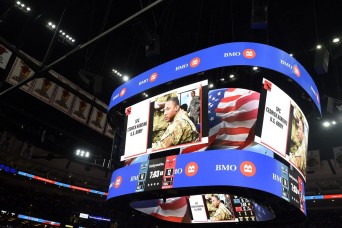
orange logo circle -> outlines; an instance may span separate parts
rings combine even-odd
[[[196,162],[191,162],[187,164],[185,168],[185,174],[188,176],[192,176],[196,175],[196,174],[198,170],[198,166]]]
[[[249,177],[254,176],[256,172],[256,168],[254,164],[252,162],[248,161],[245,161],[241,163],[240,168],[240,172],[244,175]]]
[[[120,93],[120,97],[124,96],[124,95],[126,92],[126,88],[123,88]]]
[[[252,49],[245,49],[243,52],[243,56],[248,59],[251,59],[255,57],[256,56],[256,52]]]
[[[158,77],[158,73],[156,72],[155,72],[152,74],[151,75],[149,79],[150,82],[154,82],[157,78]]]
[[[122,181],[122,177],[120,176],[119,176],[115,179],[114,186],[115,188],[119,188],[120,184],[121,186]]]
[[[193,58],[190,62],[190,67],[195,68],[193,67],[197,67],[200,63],[200,58],[196,57],[197,58]]]
[[[297,77],[300,77],[300,73],[299,69],[296,65],[294,66],[293,67],[293,71]]]

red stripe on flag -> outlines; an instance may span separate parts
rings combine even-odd
[[[239,121],[252,120],[257,118],[258,110],[258,108],[254,109],[250,111],[241,113],[235,116],[231,116],[223,119],[224,121],[229,122]]]
[[[258,93],[254,92],[252,93],[251,93],[247,96],[240,97],[236,102],[237,103],[233,106],[229,106],[224,108],[216,108],[215,111],[217,113],[228,113],[232,111],[235,111],[241,108],[241,106],[242,106],[249,102],[253,100],[258,100],[260,99],[260,95]],[[224,97],[222,100],[225,99]],[[222,103],[221,101],[220,103]]]
[[[181,208],[187,205],[186,197],[182,197],[172,202],[167,203],[163,204],[165,203],[158,205],[164,210],[173,210]]]
[[[155,213],[151,213],[151,215],[159,219],[172,222],[176,222],[181,223],[183,218],[182,217],[170,216],[165,216]]]
[[[245,141],[232,141],[228,140],[216,139],[213,143],[214,146],[237,146],[235,147],[243,146],[245,143]]]
[[[221,128],[217,134],[218,135],[224,135],[222,134],[231,135],[244,134],[248,134],[250,130],[250,128],[240,127],[236,127],[238,128]]]

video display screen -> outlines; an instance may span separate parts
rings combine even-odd
[[[267,79],[263,79],[263,88],[261,94],[258,117],[256,127],[256,132],[255,141],[260,144],[270,149],[284,159],[292,164],[301,174],[306,179],[306,160],[308,145],[308,137],[309,127],[305,116],[299,107],[289,96],[273,83]]]
[[[195,195],[189,196],[189,199],[188,199],[191,211],[192,223],[205,222],[218,222],[216,221],[225,222],[239,222],[238,218],[236,218],[231,200],[230,195],[226,194],[206,194],[204,195]]]
[[[208,142],[208,134],[207,130],[208,120],[202,111],[207,109],[202,106],[207,104],[207,81],[202,81],[172,90],[130,106],[125,109],[126,118],[125,119],[125,140],[124,154],[120,160],[126,160],[144,155],[182,147],[206,143]]]

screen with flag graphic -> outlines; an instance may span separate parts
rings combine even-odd
[[[253,144],[253,130],[256,120],[258,111],[259,99],[259,93],[251,90],[236,88],[223,88],[221,89],[211,90],[208,94],[208,115],[209,137],[208,143],[182,148],[182,154],[186,153],[198,151],[217,149],[243,149]],[[265,153],[266,149],[262,147],[262,152]],[[271,154],[270,150],[268,153]]]

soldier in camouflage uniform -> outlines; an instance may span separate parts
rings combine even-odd
[[[217,195],[213,195],[211,199],[212,203],[213,206],[217,208],[214,214],[210,219],[216,221],[226,220],[230,220],[234,218],[233,217],[231,213],[226,206],[222,203]]]
[[[175,92],[171,92],[173,93],[166,94],[157,98],[155,102],[155,107],[153,115],[153,121],[152,138],[152,142],[154,142],[158,141],[165,131],[168,126],[168,124],[164,119],[164,106],[166,101],[172,97],[177,97],[177,93]]]
[[[197,124],[199,119],[200,103],[200,97],[195,95],[195,90],[191,91],[191,95],[192,99],[191,98],[190,105],[188,111],[192,121],[193,121],[196,126]]]
[[[165,103],[164,110],[164,120],[169,124],[167,128],[164,133],[159,140],[152,144],[152,149],[154,150],[159,149],[190,142],[194,142],[198,140],[199,135],[193,122],[189,119],[184,111],[180,109],[178,97],[172,97]]]

